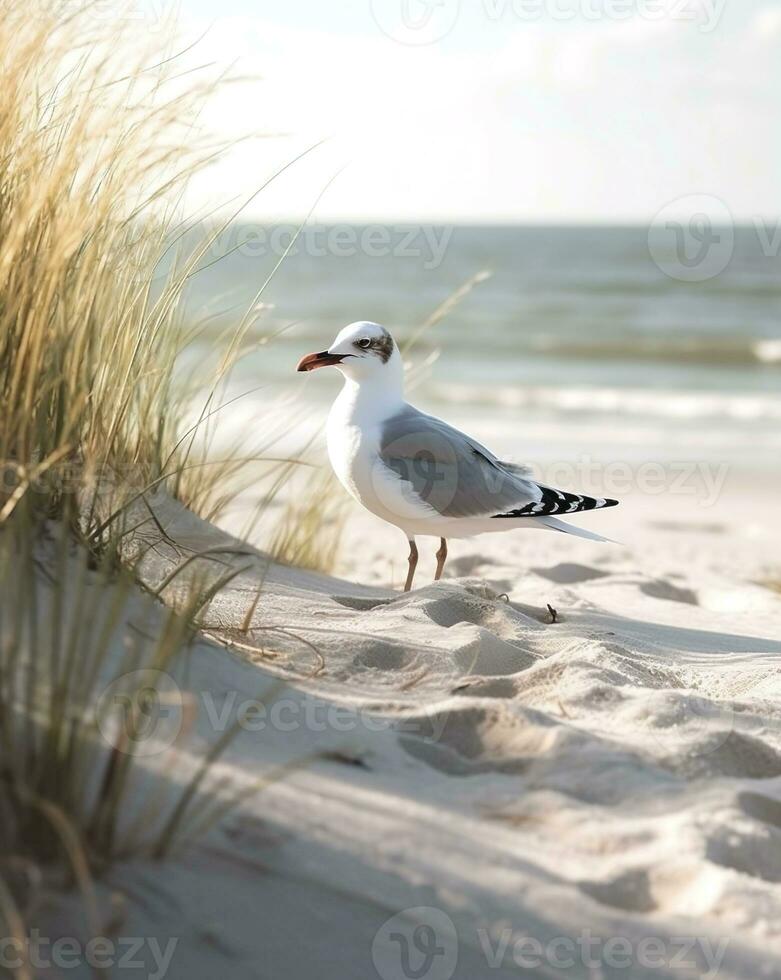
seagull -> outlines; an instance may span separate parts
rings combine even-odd
[[[544,528],[602,542],[609,540],[554,516],[616,506],[619,501],[592,497],[551,488],[532,480],[529,468],[503,461],[475,440],[435,416],[424,413],[405,401],[403,359],[390,333],[379,324],[362,320],[344,327],[327,350],[303,356],[296,367],[302,373],[333,365],[345,377],[343,386],[330,411],[326,430],[329,459],[339,482],[365,509],[404,532],[409,543],[408,571],[404,591],[411,591],[418,559],[416,536],[440,537],[435,582],[441,578],[447,557],[447,540],[520,528]]]

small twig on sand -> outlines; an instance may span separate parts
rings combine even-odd
[[[556,624],[558,620],[558,614],[557,610],[552,607],[548,602],[547,604],[547,608],[550,614],[551,618],[551,623]]]
[[[207,631],[202,631],[203,636],[231,649],[236,649],[245,652],[256,654],[267,659],[275,659],[279,656],[276,652],[267,651],[260,647],[238,641],[227,636]]]

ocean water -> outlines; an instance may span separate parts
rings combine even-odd
[[[648,229],[412,226],[314,226],[306,230],[275,270],[294,228],[238,225],[223,233],[209,250],[188,289],[188,312],[194,319],[211,318],[194,356],[207,357],[214,336],[255,302],[264,304],[252,333],[258,338],[280,334],[244,359],[233,380],[237,390],[263,385],[263,391],[234,411],[234,424],[251,424],[275,398],[295,397],[302,416],[320,419],[339,385],[336,371],[297,376],[294,367],[302,353],[326,348],[340,326],[362,318],[381,322],[403,341],[461,286],[479,273],[489,273],[452,307],[444,319],[420,338],[413,359],[432,361],[410,399],[494,442],[515,459],[550,460],[574,453],[603,460],[720,460],[749,469],[781,468],[781,255],[752,227],[729,232],[729,249],[697,266],[697,240],[686,243],[689,251],[676,250],[676,239],[649,242]]]

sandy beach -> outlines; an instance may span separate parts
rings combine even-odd
[[[349,521],[351,563],[339,579],[275,565],[162,497],[154,505],[162,526],[179,547],[242,550],[227,560],[244,571],[211,602],[205,630],[177,684],[185,706],[175,717],[175,747],[147,759],[150,774],[177,779],[238,718],[240,731],[208,779],[209,793],[251,784],[283,768],[282,777],[247,799],[180,860],[161,866],[135,863],[114,868],[100,889],[123,896],[120,935],[145,937],[139,975],[162,975],[162,951],[171,951],[170,976],[403,978],[503,977],[772,978],[781,970],[781,596],[763,583],[777,564],[780,528],[764,521],[775,488],[727,480],[719,500],[709,509],[638,495],[624,501],[609,529],[624,545],[606,546],[540,532],[487,536],[456,545],[446,579],[428,585],[431,555],[421,567],[420,587],[408,595],[396,591],[403,555],[398,536],[356,509]],[[157,587],[182,560],[169,543],[159,539],[140,565],[146,585]],[[147,625],[161,615],[158,605],[138,600]],[[239,631],[264,582],[249,631]],[[54,919],[66,935],[68,918],[60,907]]]
[[[0,805],[0,980],[774,980],[781,977],[781,370],[777,93],[781,92],[781,11],[766,0],[747,3],[367,1],[337,5],[247,0],[53,4],[6,0],[0,20]],[[412,591],[401,591],[415,556],[404,534],[375,513],[417,535],[420,558]],[[610,541],[563,535],[557,515]],[[451,539],[443,578],[434,559],[442,532]],[[344,378],[351,384],[325,424]],[[445,431],[448,453],[428,451]]]

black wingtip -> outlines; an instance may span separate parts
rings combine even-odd
[[[564,491],[559,491],[540,485],[542,499],[506,513],[493,515],[494,518],[516,518],[525,517],[564,516],[611,507],[618,506],[619,501],[611,498],[599,498],[568,493]]]

